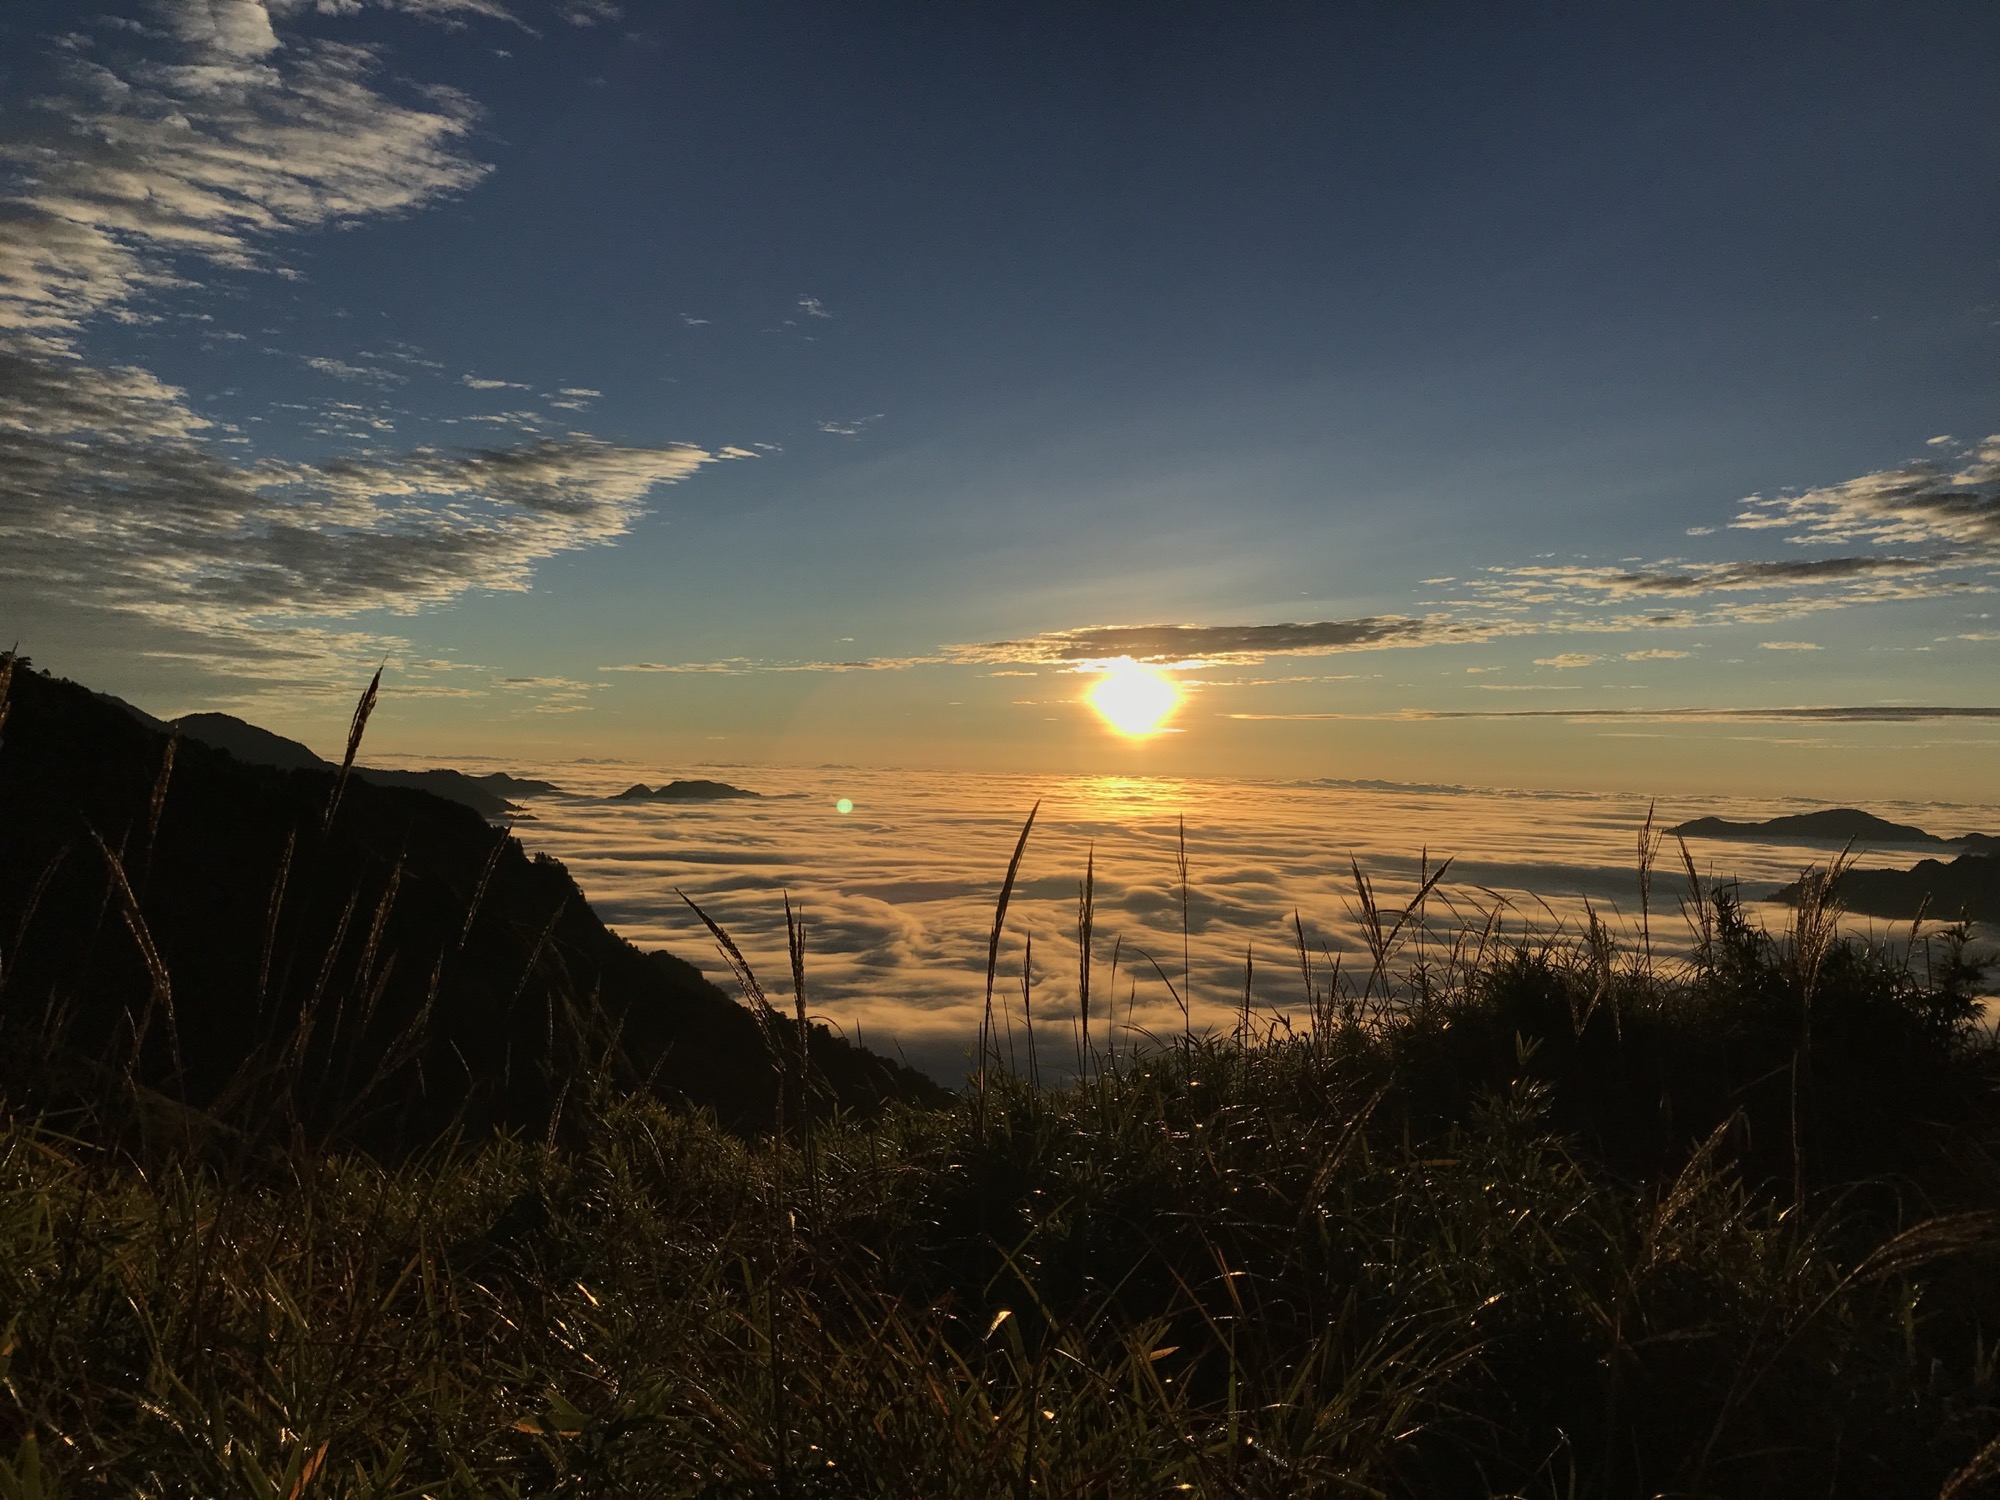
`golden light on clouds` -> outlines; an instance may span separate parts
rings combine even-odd
[[[1160,732],[1166,721],[1179,706],[1184,695],[1170,676],[1161,670],[1125,658],[1110,665],[1085,694],[1085,701],[1118,733],[1133,738],[1144,738]]]

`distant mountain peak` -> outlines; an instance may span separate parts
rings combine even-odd
[[[719,781],[696,779],[677,779],[656,788],[643,783],[638,783],[615,795],[614,800],[689,801],[720,800],[762,797],[761,793],[747,790]]]
[[[1709,817],[1692,820],[1668,830],[1677,836],[1757,840],[1770,842],[1845,842],[1938,844],[1951,842],[1916,826],[1897,823],[1856,808],[1835,808],[1748,822]]]

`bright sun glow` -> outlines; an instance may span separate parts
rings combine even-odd
[[[1118,733],[1137,738],[1155,734],[1180,703],[1183,694],[1165,672],[1127,659],[1112,664],[1085,695],[1087,701]]]

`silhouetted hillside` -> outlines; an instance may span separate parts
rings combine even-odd
[[[126,1076],[169,1097],[259,1111],[389,1145],[427,1138],[451,1124],[545,1126],[572,1081],[599,1063],[612,1078],[715,1109],[727,1122],[751,1128],[770,1122],[779,1103],[779,1073],[757,1019],[673,955],[640,952],[604,928],[558,861],[529,854],[470,809],[420,791],[350,778],[329,823],[335,771],[252,766],[189,737],[175,742],[77,686],[27,670],[13,672],[0,763],[0,1076],[8,1092],[58,1104]],[[811,1062],[823,1088],[849,1107],[938,1092],[919,1076],[816,1029]]]
[[[1846,870],[1839,879],[1838,896],[1850,911],[1892,919],[1913,920],[1921,913],[1940,920],[2000,921],[2000,855],[1968,853],[1947,863],[1927,858],[1908,870]],[[1777,899],[1796,904],[1800,887],[1795,883],[1777,892]]]
[[[449,768],[398,770],[356,766],[353,775],[376,785],[422,790],[465,805],[491,821],[502,821],[518,811],[508,798],[556,794],[561,790],[550,782],[520,778],[497,772],[474,776]],[[171,721],[184,737],[225,751],[247,764],[282,769],[335,769],[303,743],[279,735],[231,715],[220,713],[195,713]]]
[[[170,722],[185,738],[225,751],[246,764],[283,769],[332,769],[331,765],[305,745],[228,714],[217,712],[203,712],[184,715]]]
[[[519,811],[508,799],[485,786],[478,780],[454,769],[434,768],[411,770],[391,770],[357,767],[354,772],[355,777],[376,786],[420,791],[458,803],[471,809],[490,821],[504,821]]]

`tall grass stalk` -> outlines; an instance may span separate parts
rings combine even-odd
[[[787,893],[783,895],[789,961],[794,993],[795,1029],[790,1071],[794,1072],[792,1116],[800,1133],[810,1194],[816,1215],[819,1207],[817,1156],[811,1102],[813,1079],[805,967],[806,933],[803,912],[795,914]]]
[[[109,846],[95,828],[85,825],[85,830],[104,861],[121,916],[146,968],[150,985],[147,1000],[130,1038],[130,1065],[135,1068],[156,1014],[164,1016],[175,1077],[183,1072],[171,977],[158,949],[118,852]]]
[[[1190,884],[1185,832],[1185,817],[1178,817],[1176,855],[1180,902],[1182,953],[1181,985],[1176,995],[1182,1013],[1184,1041],[1192,1041],[1190,1002],[1191,973],[1189,944],[1190,926]]]
[[[1090,1037],[1090,1003],[1095,909],[1094,842],[1087,851],[1085,875],[1079,885],[1077,922],[1078,968],[1078,1002],[1081,1043],[1078,1064],[1080,1077],[1086,1076],[1092,1053]]]
[[[377,703],[383,668],[378,666],[358,701],[352,716],[341,762],[323,821],[323,827],[330,827],[339,807],[368,723]]]
[[[1654,958],[1650,919],[1652,872],[1664,834],[1655,830],[1656,800],[1649,800],[1646,816],[1637,836],[1637,872],[1644,965],[1648,977],[1652,976]]]
[[[1040,805],[1039,798],[1025,820],[1007,868],[996,904],[994,921],[990,936],[985,979],[985,996],[979,1034],[977,1074],[977,1098],[982,1126],[988,1086],[988,1063],[994,1060],[993,998],[998,966],[999,947],[1008,908],[1024,851]]]

